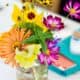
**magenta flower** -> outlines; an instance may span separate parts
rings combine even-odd
[[[62,22],[61,18],[57,17],[53,17],[52,15],[48,15],[46,19],[44,16],[43,22],[48,29],[51,30],[62,30],[60,29],[64,28],[64,24]]]
[[[55,39],[57,40],[49,40],[47,41],[47,45],[48,49],[47,49],[46,53],[41,52],[38,56],[38,58],[41,64],[45,64],[45,62],[49,65],[51,65],[53,63],[53,59],[57,60],[58,59],[59,47],[58,48],[57,44],[59,40],[60,39]]]
[[[48,49],[50,49],[56,47],[58,43],[60,40],[60,38],[52,40],[48,40],[46,41]]]
[[[39,59],[41,64],[43,64],[48,63],[46,64],[51,65],[53,63],[53,59],[57,59],[56,60],[58,59],[58,55],[56,53],[55,56],[53,56],[55,55],[50,53],[49,55],[44,54],[46,53],[42,53],[38,56],[38,60]]]
[[[74,5],[71,0],[65,5],[64,9],[63,7],[64,11],[65,11],[70,14],[68,15],[77,19],[80,19],[80,3],[79,2],[75,2]]]

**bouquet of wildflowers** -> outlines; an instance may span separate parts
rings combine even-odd
[[[57,39],[53,38],[53,36],[52,31],[56,30],[60,30],[65,27],[64,26],[64,25],[61,19],[62,18],[56,17],[51,16],[53,15],[49,15],[45,17],[44,18],[44,13],[42,12],[38,12],[36,8],[31,4],[27,2],[28,3],[26,3],[21,7],[23,8],[20,8],[16,5],[14,5],[14,8],[12,14],[12,19],[14,22],[14,24],[10,30],[3,33],[0,37],[0,56],[5,62],[5,63],[9,64],[13,66],[19,66],[25,68],[29,68],[35,65],[37,60],[40,64],[44,64],[46,63],[47,65],[51,65],[54,61],[54,60],[58,59],[59,47],[58,48],[57,44],[59,40],[60,39]]]

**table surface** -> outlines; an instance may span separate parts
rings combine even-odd
[[[19,0],[0,0],[0,4],[4,5],[5,4],[8,2],[9,2],[9,6],[4,8],[3,10],[0,10],[0,33],[2,33],[4,31],[8,30],[11,26],[13,23],[11,20],[11,17],[10,17],[13,6],[14,3],[19,4],[17,5],[21,6],[21,2],[20,4]],[[55,33],[54,37],[57,36],[55,37],[59,37],[63,39],[68,36],[71,35],[74,30],[79,28],[80,27],[80,23],[75,22],[64,18],[61,16],[57,14],[53,13],[53,15],[54,16],[58,16],[62,18],[65,24],[65,28],[63,30],[56,32]],[[0,79],[3,80],[16,80],[16,70],[5,64],[1,61],[0,62]],[[70,76],[66,77],[61,76],[54,72],[50,71],[49,70],[48,78],[49,76],[49,80],[80,80],[80,72],[76,72],[76,73]],[[48,14],[52,14],[52,13],[46,13]],[[2,3],[3,2],[5,3]]]

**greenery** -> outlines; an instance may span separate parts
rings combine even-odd
[[[20,28],[26,28],[26,30],[31,29],[32,33],[33,33],[29,38],[24,40],[23,43],[26,44],[30,44],[34,43],[39,44],[37,43],[41,44],[42,48],[42,51],[45,52],[46,52],[47,47],[46,42],[47,39],[52,39],[53,37],[51,32],[49,31],[43,32],[43,29],[39,26],[33,23],[22,23],[21,25],[20,23]]]

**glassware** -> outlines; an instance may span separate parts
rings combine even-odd
[[[17,74],[16,72],[17,76],[17,80],[48,80],[48,70],[47,65],[40,65],[42,64],[38,65],[28,69],[20,68],[22,67],[17,68]]]

